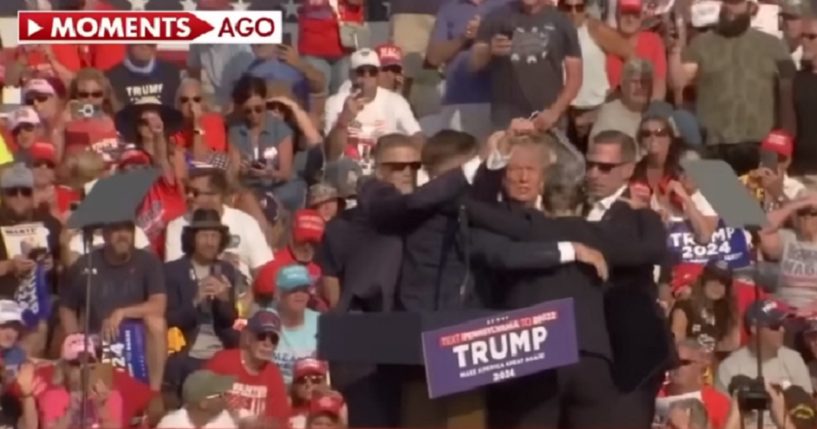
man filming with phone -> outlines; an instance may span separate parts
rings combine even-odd
[[[740,179],[762,204],[767,211],[780,208],[784,203],[795,199],[806,188],[802,183],[788,175],[788,170],[791,165],[794,146],[794,139],[789,133],[783,130],[772,130],[763,141],[759,149],[759,156],[760,160],[759,167],[740,177]]]
[[[382,65],[378,55],[373,49],[360,49],[350,56],[350,79],[352,83],[352,89],[346,92],[342,90],[327,100],[324,130],[328,138],[327,157],[330,162],[344,156],[350,157],[360,163],[364,174],[371,174],[374,165],[372,150],[378,139],[387,134],[398,133],[410,136],[419,149],[424,141],[424,137],[409,104],[402,95],[379,86],[379,77]]]

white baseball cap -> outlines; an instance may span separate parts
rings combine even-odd
[[[364,66],[371,66],[379,68],[382,67],[377,52],[371,49],[366,48],[355,51],[351,56],[350,61],[351,69],[354,70]]]
[[[37,112],[31,106],[24,106],[11,113],[8,120],[10,129],[14,130],[23,124],[40,125],[41,121]]]
[[[22,308],[16,301],[8,300],[0,300],[0,325],[14,322],[23,323],[23,312]]]

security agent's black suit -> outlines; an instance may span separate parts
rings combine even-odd
[[[652,295],[645,291],[644,281],[634,274],[662,259],[665,247],[664,229],[660,219],[650,211],[633,211],[627,204],[617,203],[606,214],[607,222],[591,223],[579,218],[548,219],[538,212],[504,204],[503,208],[495,205],[469,201],[469,215],[473,223],[516,240],[553,242],[564,241],[582,242],[601,251],[613,269],[612,282],[605,288],[588,268],[578,264],[565,265],[554,270],[512,274],[505,277],[494,289],[501,290],[494,303],[501,308],[520,308],[539,302],[570,296],[575,299],[577,328],[582,356],[579,364],[493,386],[489,393],[490,427],[635,427],[649,427],[652,417],[652,405],[644,403],[642,393],[622,393],[621,385],[638,384],[635,379],[651,380],[651,376],[662,369],[669,350],[668,330]],[[625,371],[609,366],[613,356]],[[623,299],[627,300],[625,309],[611,308]],[[638,332],[629,331],[632,321],[638,321]],[[622,351],[622,347],[633,347],[633,351]]]

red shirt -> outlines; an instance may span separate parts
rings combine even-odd
[[[327,0],[303,0],[299,13],[299,28],[298,47],[300,54],[332,59],[344,56],[349,51],[341,46],[339,32],[339,24],[337,16]],[[362,23],[364,19],[364,11],[362,6],[352,5],[345,0],[337,0],[339,13],[344,22]]]
[[[218,352],[205,364],[205,368],[219,374],[236,377],[236,381],[228,395],[230,403],[236,408],[244,412],[248,412],[252,415],[269,417],[286,424],[291,415],[287,391],[283,378],[277,366],[273,363],[268,363],[260,374],[250,374],[245,368],[242,362],[240,349],[230,349]]]
[[[57,185],[55,188],[56,201],[57,209],[58,213],[65,213],[69,211],[72,203],[81,201],[81,194],[69,187],[62,185]]]
[[[712,425],[712,429],[723,429],[726,422],[731,405],[729,397],[710,386],[703,386],[701,393],[702,402],[708,414],[709,420]],[[665,388],[662,388],[658,395],[659,398],[667,396]]]
[[[132,421],[136,418],[141,416],[147,408],[154,395],[149,386],[130,376],[127,372],[115,369],[113,372],[113,389],[119,391],[124,397],[122,413],[123,427],[130,427]],[[53,377],[54,365],[48,365],[36,368],[36,375],[49,384]]]
[[[649,31],[643,31],[637,35],[635,51],[636,57],[649,61],[652,64],[655,78],[660,79],[666,79],[667,72],[666,51],[663,41],[659,35]],[[616,88],[620,83],[623,62],[619,57],[612,55],[608,55],[606,62],[607,73],[611,88]]]
[[[122,62],[126,55],[125,45],[87,45],[65,44],[50,45],[56,61],[72,72],[76,72],[83,68],[90,67],[105,71]],[[35,77],[49,77],[56,76],[55,71],[43,52],[32,47],[20,46],[16,50],[14,59],[25,58],[29,68],[33,73]]]
[[[137,221],[139,225],[145,232],[155,252],[163,258],[164,254],[165,233],[167,224],[172,220],[182,215],[187,211],[186,202],[178,181],[173,186],[163,178],[157,181],[149,190],[142,202],[137,212]]]
[[[206,113],[201,118],[200,122],[201,128],[204,133],[204,141],[213,151],[220,152],[227,152],[227,138],[224,120],[220,115],[213,113]],[[171,141],[177,146],[187,149],[192,145],[194,135],[194,131],[191,127],[177,132],[171,136]]]

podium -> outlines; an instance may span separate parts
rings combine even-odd
[[[451,310],[453,311],[424,313],[408,312],[374,313],[328,313],[320,316],[318,327],[318,357],[331,363],[333,382],[341,381],[336,375],[356,373],[349,378],[360,378],[350,383],[350,390],[363,393],[348,393],[341,387],[349,402],[350,426],[380,426],[422,428],[482,429],[486,427],[484,388],[436,399],[429,399],[424,370],[421,335],[423,331],[448,326],[496,313],[484,310]]]

